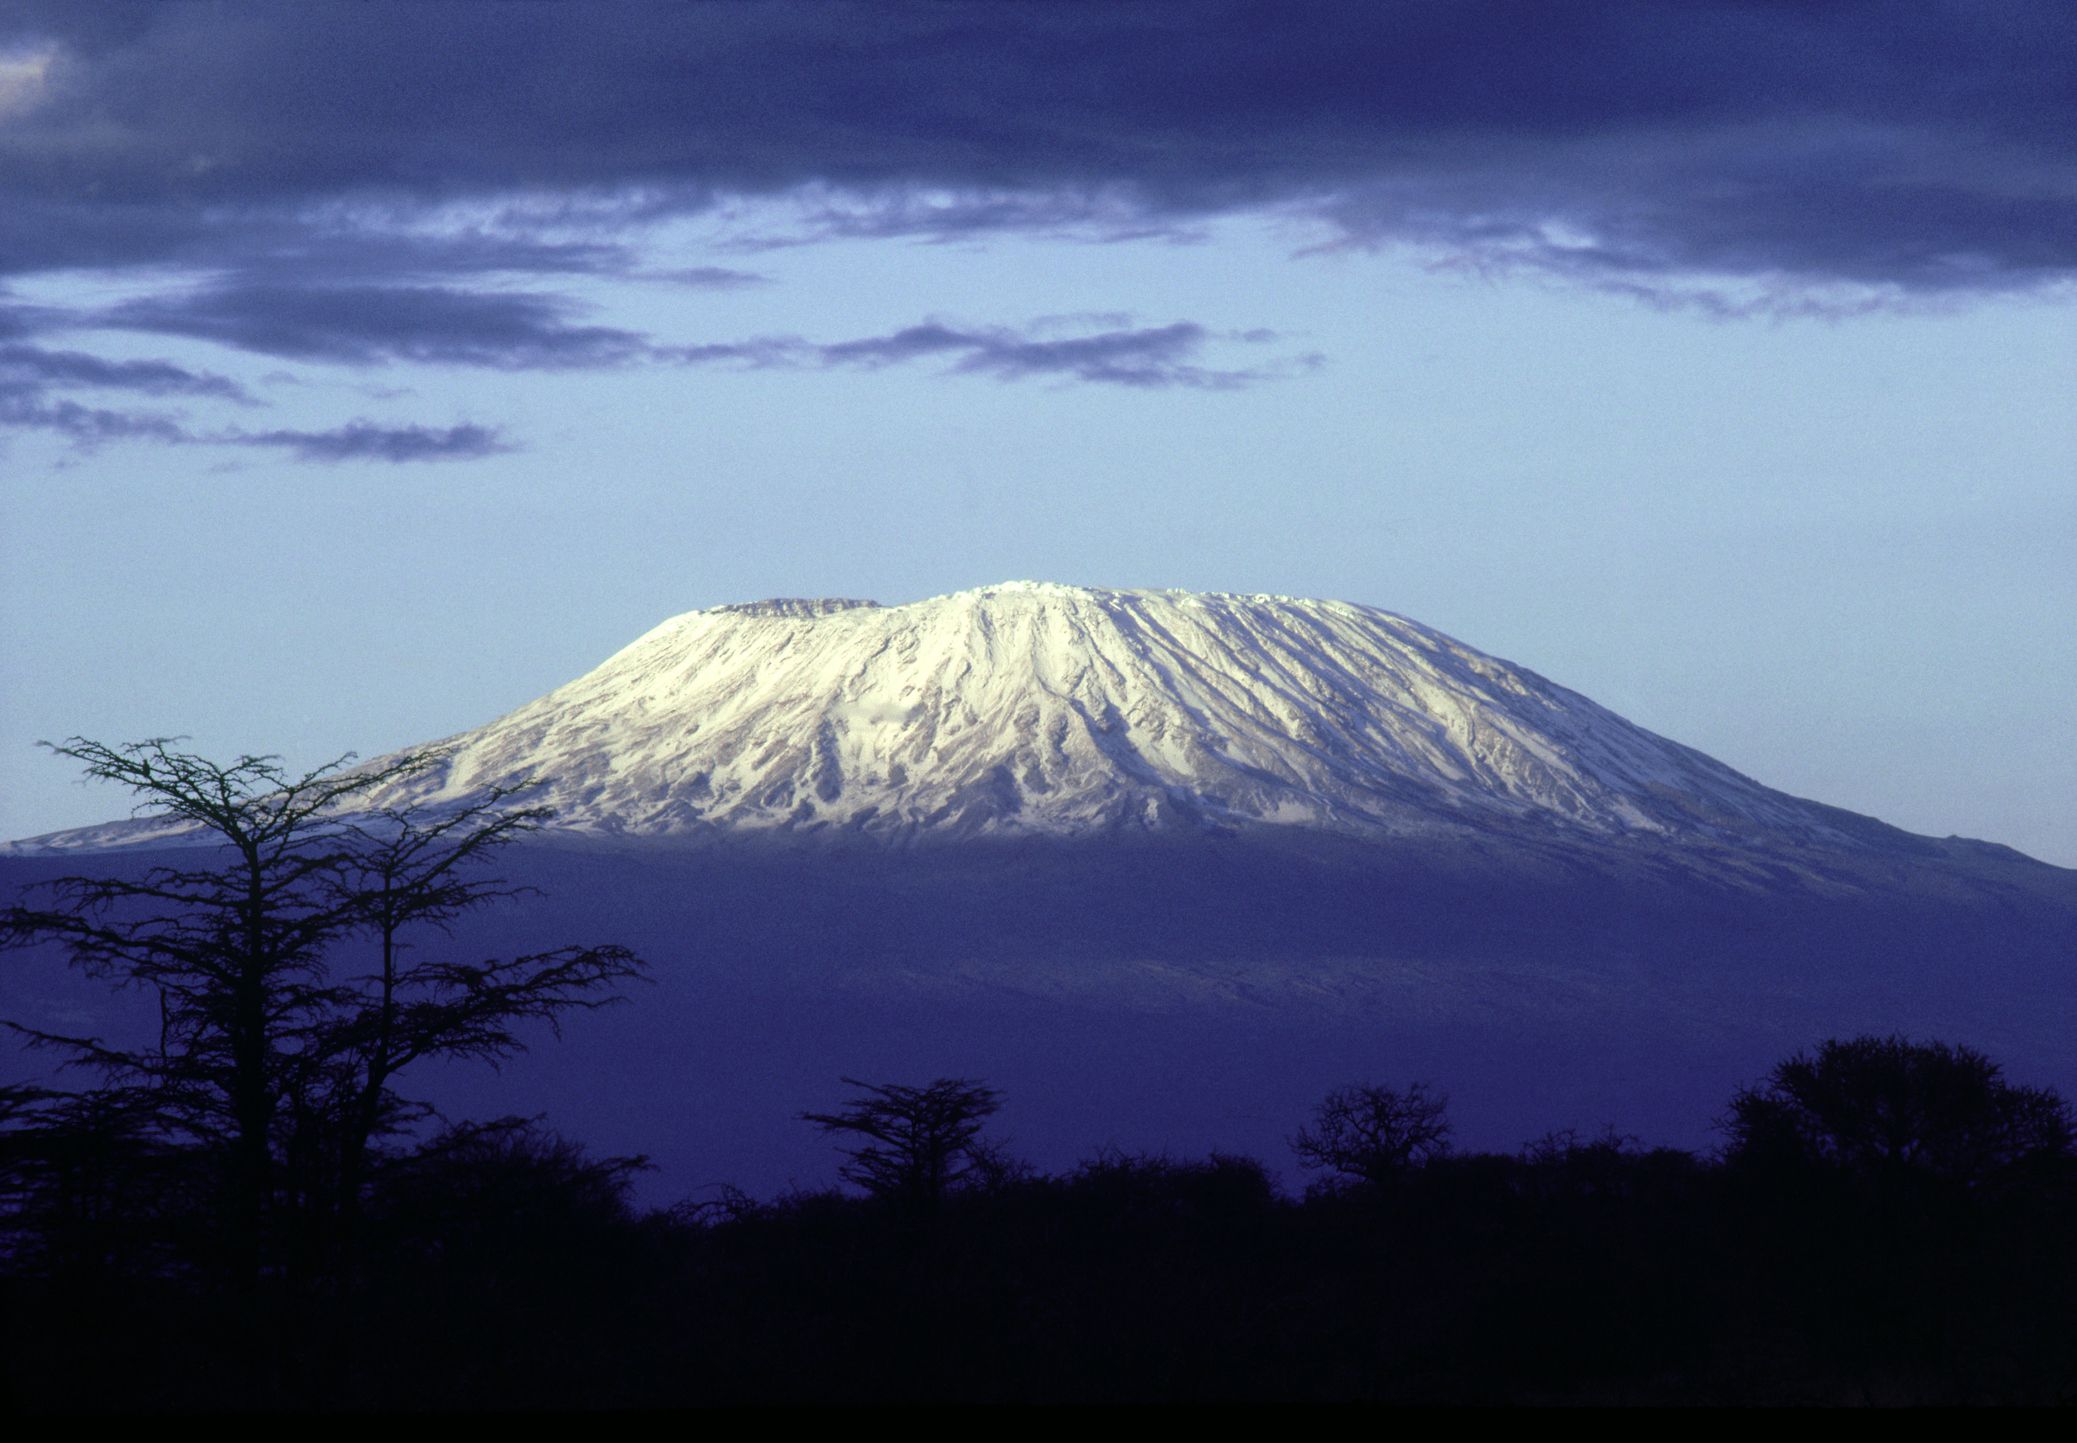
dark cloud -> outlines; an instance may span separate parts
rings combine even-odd
[[[732,365],[745,369],[781,369],[802,368],[814,365],[822,348],[799,337],[767,336],[740,341],[696,344],[668,347],[661,354],[661,358],[687,365]]]
[[[468,423],[442,428],[413,425],[387,426],[361,420],[321,430],[211,431],[197,429],[181,417],[88,405],[0,374],[0,429],[30,429],[54,432],[86,451],[110,442],[141,441],[169,444],[283,449],[298,461],[327,463],[351,460],[372,460],[392,463],[476,459],[515,450],[498,429]]]
[[[17,5],[1,168],[0,266],[201,261],[298,226],[381,234],[438,205],[491,205],[477,266],[614,267],[614,227],[740,195],[821,194],[823,231],[935,233],[1060,228],[1144,234],[1251,207],[1318,215],[1350,245],[1413,243],[1472,261],[1663,294],[1698,276],[1746,279],[1778,289],[1839,283],[1961,296],[2065,281],[2077,267],[2077,12],[2064,0],[1891,4],[1773,0],[1344,0],[1306,5],[1166,0],[1101,3],[801,3],[223,6],[170,3],[137,6]],[[605,241],[586,243],[524,255],[524,238],[590,226]],[[421,262],[469,266],[465,246]]]
[[[1071,376],[1079,380],[1139,387],[1189,386],[1221,389],[1267,378],[1266,371],[1205,368],[1191,362],[1210,336],[1202,326],[1186,321],[1163,327],[1117,331],[1060,339],[1032,339],[989,332],[963,338],[968,344],[955,369],[1013,380],[1033,376]]]
[[[329,463],[357,460],[370,460],[392,463],[476,459],[513,450],[498,429],[468,423],[439,429],[420,426],[385,426],[365,421],[356,421],[340,427],[323,430],[279,430],[250,433],[233,433],[214,439],[238,446],[287,449],[297,460]]]
[[[990,375],[1005,381],[1039,378],[1143,388],[1235,389],[1256,382],[1284,378],[1319,364],[1318,356],[1306,355],[1254,367],[1222,367],[1199,364],[1200,353],[1211,343],[1260,344],[1278,339],[1274,332],[1215,333],[1192,321],[1135,329],[1125,317],[1106,317],[1115,328],[1081,335],[1052,335],[1064,318],[1048,318],[1021,329],[999,326],[972,327],[931,320],[881,335],[818,344],[796,337],[763,337],[741,342],[667,348],[657,355],[688,364],[733,364],[747,369],[885,367],[939,360],[948,374]]]
[[[1140,329],[1120,314],[1043,318],[1023,328],[925,322],[883,335],[820,344],[789,336],[689,345],[662,345],[632,330],[572,323],[573,306],[552,296],[425,286],[296,286],[235,283],[128,302],[92,317],[95,325],[202,339],[278,358],[357,365],[402,361],[537,370],[613,367],[638,362],[665,364],[733,364],[750,368],[873,368],[941,358],[954,373],[992,375],[1005,380],[1046,377],[1140,387],[1230,388],[1291,373],[1291,362],[1264,368],[1220,368],[1197,363],[1208,343],[1260,344],[1277,338],[1265,330],[1218,335],[1191,321]],[[1056,334],[1089,325],[1107,328],[1082,334]]]
[[[79,387],[125,390],[153,396],[198,396],[249,402],[246,390],[227,377],[193,370],[162,360],[110,360],[79,351],[57,351],[29,345],[0,343],[0,385],[16,385],[24,388]]]
[[[78,390],[110,391],[159,400],[203,400],[255,406],[261,403],[232,379],[158,359],[111,359],[80,351],[52,349],[18,340],[0,341],[0,429],[39,430],[58,434],[83,450],[118,441],[281,448],[299,460],[325,462],[364,458],[393,462],[475,458],[513,449],[497,430],[467,423],[445,428],[378,425],[364,420],[325,430],[218,431],[198,428],[183,415],[85,403],[67,393]],[[0,309],[0,337],[34,334],[54,323],[52,313]]]
[[[0,342],[0,427],[53,431],[84,447],[120,440],[182,441],[188,436],[178,419],[154,413],[84,403],[63,393],[76,389],[126,392],[147,397],[201,397],[249,403],[248,393],[228,378],[157,360],[111,360],[81,352],[51,349],[19,342]],[[36,329],[24,313],[0,312],[0,336],[30,334]]]
[[[1004,381],[1046,379],[1141,388],[1231,389],[1297,374],[1319,363],[1316,356],[1298,355],[1251,366],[1211,364],[1208,349],[1269,344],[1282,338],[1270,331],[1216,332],[1192,321],[1140,328],[1119,314],[1043,317],[1023,327],[958,325],[934,319],[880,335],[817,343],[796,336],[666,347],[632,331],[569,324],[566,306],[548,297],[428,288],[231,286],[129,302],[86,318],[0,309],[0,337],[79,323],[203,339],[266,355],[361,366],[398,360],[516,369],[614,366],[631,363],[776,369],[882,368],[935,361],[946,375],[988,375]],[[359,421],[327,429],[207,430],[180,416],[87,405],[63,393],[81,389],[118,390],[139,396],[263,404],[230,378],[157,359],[113,359],[16,340],[0,340],[0,427],[56,431],[84,448],[121,440],[279,448],[304,461],[477,459],[515,449],[500,430],[473,423],[440,428]]]
[[[362,365],[400,360],[512,369],[554,369],[616,365],[649,354],[644,337],[623,329],[573,324],[574,305],[555,297],[530,293],[501,293],[432,286],[296,285],[239,282],[132,301],[100,313],[94,320],[102,326],[202,339],[279,358]]]
[[[601,276],[714,291],[762,283],[752,271],[659,260],[655,224],[698,214],[712,246],[752,249],[856,237],[963,238],[1005,233],[1191,238],[1220,216],[1266,213],[1309,223],[1320,249],[1411,247],[1430,265],[1539,276],[1720,316],[1820,314],[2065,287],[2077,274],[2077,9],[2066,0],[1880,4],[1867,0],[1316,0],[994,0],[768,0],[431,6],[412,0],[306,0],[291,6],[12,0],[0,14],[0,280],[62,271],[113,274],[157,289],[94,312],[0,301],[0,426],[43,428],[87,445],[124,439],[278,447],[301,459],[427,459],[491,455],[506,444],[494,430],[358,423],[314,431],[214,432],[94,392],[179,404],[254,403],[233,381],[177,364],[46,348],[52,333],[105,327],[211,343],[300,363],[550,370],[668,364],[812,369],[921,365],[946,373],[1140,387],[1230,388],[1305,370],[1312,356],[1238,365],[1231,350],[1274,338],[1109,317],[1011,327],[934,322],[836,342],[772,336],[683,346],[590,319],[551,282]]]
[[[880,366],[930,358],[946,358],[955,373],[991,375],[1000,379],[1055,378],[1142,388],[1184,387],[1225,390],[1290,374],[1292,363],[1256,368],[1217,368],[1198,364],[1196,358],[1210,340],[1256,343],[1273,338],[1269,333],[1254,332],[1218,337],[1193,321],[1148,328],[1120,328],[1078,336],[1050,337],[1002,328],[960,328],[932,322],[884,335],[823,346],[816,353],[823,364]]]
[[[55,432],[88,449],[103,442],[140,439],[177,443],[190,439],[180,422],[170,417],[86,405],[66,397],[52,396],[45,388],[0,378],[0,429],[37,429]]]
[[[647,270],[637,273],[641,279],[665,282],[694,289],[733,290],[770,284],[770,278],[760,274],[725,267],[702,266],[662,270]]]
[[[41,327],[37,325],[26,307],[0,305],[0,341],[8,341],[35,334]]]

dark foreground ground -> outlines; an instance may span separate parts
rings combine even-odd
[[[1304,1400],[1543,1404],[2042,1404],[2077,1398],[2077,1172],[2065,1158],[1965,1186],[1905,1170],[1885,1178],[1557,1138],[1526,1154],[1447,1157],[1393,1181],[1286,1198],[1251,1160],[1101,1156],[1060,1177],[1005,1177],[930,1205],[822,1194],[639,1214],[625,1206],[623,1171],[531,1130],[392,1172],[379,1190],[357,1279],[297,1285],[277,1276],[243,1296],[184,1263],[178,1215],[148,1202],[98,1223],[73,1255],[46,1252],[6,1284],[6,1382],[15,1407],[28,1410],[682,1407],[722,1403]]]

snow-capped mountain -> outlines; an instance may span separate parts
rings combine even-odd
[[[1544,679],[1393,614],[1343,602],[1011,583],[892,607],[852,601],[770,601],[694,612],[667,621],[585,676],[445,744],[439,766],[366,800],[436,808],[536,778],[567,834],[533,837],[497,859],[514,898],[458,923],[452,944],[481,955],[517,955],[570,939],[614,940],[652,961],[658,986],[454,1106],[494,1114],[547,1110],[588,1138],[672,1157],[688,1182],[729,1172],[774,1188],[818,1165],[807,1130],[784,1127],[840,1077],[984,1076],[1017,1099],[1019,1136],[1062,1164],[1095,1143],[1281,1153],[1293,1121],[1348,1078],[1437,1078],[1496,1146],[1586,1119],[1693,1144],[1730,1090],[1816,1039],[1873,1032],[1966,1040],[2053,1084],[2077,1078],[2077,875],[1981,842],[1936,841],[1776,792]],[[75,872],[144,870],[196,835],[148,818],[0,846],[0,897]],[[1,983],[34,1025],[75,1032],[95,1005],[54,956],[12,957]]]
[[[1400,837],[1496,826],[1724,842],[1758,837],[1837,846],[1842,814],[1776,793],[1697,752],[1642,730],[1582,696],[1411,621],[1364,605],[1283,597],[1116,590],[1017,581],[895,606],[848,600],[773,600],[701,610],[669,619],[588,674],[487,725],[448,739],[445,765],[371,799],[385,805],[439,803],[537,777],[564,828],[685,838],[720,832],[843,832],[912,837],[1283,827]]]

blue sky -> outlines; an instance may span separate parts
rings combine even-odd
[[[846,594],[898,601],[1013,577],[1345,597],[1402,612],[1545,674],[1774,785],[1931,833],[1983,836],[2077,866],[2077,220],[2072,27],[2062,6],[1942,7],[1541,5],[1250,7],[1246,6],[672,6],[8,7],[0,27],[0,835],[27,835],[120,811],[33,742],[185,733],[205,752],[373,753],[473,726],[571,677],[675,611],[770,594]]]

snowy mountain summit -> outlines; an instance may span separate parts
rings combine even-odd
[[[782,599],[710,608],[666,621],[593,671],[492,723],[448,740],[444,767],[379,796],[381,804],[441,803],[535,776],[564,828],[643,836],[805,832],[913,838],[1292,828],[1398,838],[1505,831],[1735,843],[1743,838],[1840,846],[1856,818],[1771,791],[1702,755],[1636,727],[1582,696],[1391,613],[1345,602],[1011,582],[891,607],[863,601]]]

